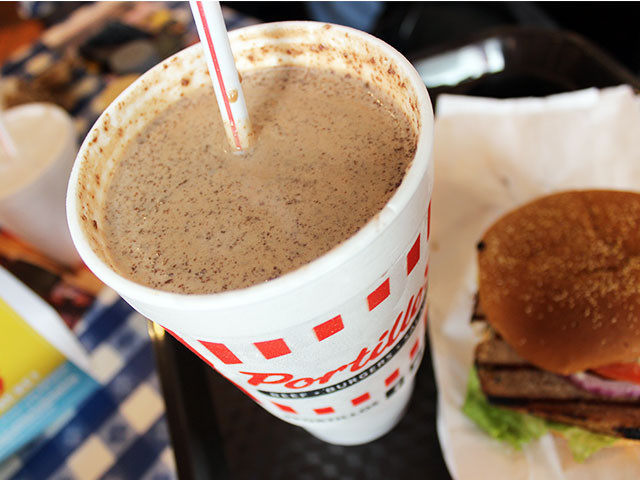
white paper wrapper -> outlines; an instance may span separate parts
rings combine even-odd
[[[504,213],[536,197],[552,192],[571,189],[606,188],[640,191],[640,102],[628,86],[600,90],[592,89],[547,97],[504,100],[450,96],[439,97],[435,133],[435,183],[433,197],[433,219],[430,267],[432,278],[429,294],[431,342],[439,394],[438,429],[445,459],[453,476],[459,480],[485,478],[542,480],[557,479],[640,479],[640,446],[629,446],[603,449],[581,465],[575,462],[563,441],[548,435],[518,451],[485,435],[461,411],[474,348],[479,339],[472,329],[470,323],[477,278],[475,245],[487,228]]]

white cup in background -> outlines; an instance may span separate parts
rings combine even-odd
[[[0,226],[36,248],[45,255],[66,266],[75,266],[80,260],[70,236],[65,216],[65,197],[68,180],[77,151],[76,131],[72,119],[68,113],[54,104],[32,103],[19,106],[3,111],[4,122],[17,148],[17,156],[13,159],[0,150]]]

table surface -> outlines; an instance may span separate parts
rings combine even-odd
[[[339,447],[322,443],[301,429],[275,419],[198,359],[170,336],[151,325],[111,291],[106,289],[73,329],[89,352],[101,388],[70,418],[63,419],[36,442],[0,466],[0,478],[39,479],[118,478],[169,479],[178,475],[182,478],[394,478],[398,477],[450,479],[442,457],[436,431],[436,405],[437,393],[429,351],[425,352],[417,377],[416,388],[406,415],[392,432],[380,440],[359,447]],[[81,69],[73,72],[70,88],[74,95],[72,109],[81,139],[100,113],[93,101],[115,79]],[[31,77],[59,61],[63,53],[38,42],[18,57],[13,58],[1,68],[4,76]],[[498,80],[506,78],[493,75],[487,83],[477,79],[461,79],[454,89],[447,86],[430,89],[432,95],[443,92],[490,93],[509,91]],[[502,39],[508,62],[531,65],[530,59],[520,54],[536,39],[502,33]],[[580,81],[599,86],[616,83],[619,71],[607,64],[599,69],[582,69],[593,76],[577,75]],[[231,26],[246,24],[248,20],[227,10],[227,19]],[[535,84],[506,76],[525,93]],[[557,90],[581,87],[579,82],[554,85]],[[189,9],[183,4],[171,4],[172,9]],[[556,37],[551,44],[561,45]],[[547,80],[548,72],[540,71]]]

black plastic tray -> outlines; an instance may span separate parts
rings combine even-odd
[[[445,465],[436,434],[436,414],[437,392],[428,347],[418,373],[416,387],[406,416],[394,430],[383,438],[364,446],[338,447],[321,442],[301,429],[278,420],[265,411],[206,365],[169,335],[154,339],[155,354],[166,403],[169,426],[180,479],[397,479],[451,479]],[[442,92],[499,97],[542,95],[590,87],[603,87],[625,83],[640,88],[638,79],[598,49],[578,36],[557,31],[508,28],[410,57],[422,72],[433,100]],[[470,53],[479,67],[474,70],[452,69],[443,77],[447,64],[452,65]]]
[[[531,96],[541,96],[593,87],[603,87],[628,84],[640,91],[640,79],[589,41],[573,33],[546,29],[519,27],[508,27],[491,31],[448,45],[425,50],[408,57],[421,73],[433,101],[442,93],[470,95],[503,98]]]

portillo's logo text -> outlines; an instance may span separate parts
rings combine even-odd
[[[295,378],[291,373],[269,373],[240,371],[240,373],[248,376],[248,384],[257,387],[265,385],[278,385],[290,391],[278,392],[263,390],[258,391],[263,394],[274,398],[289,399],[309,398],[333,393],[344,389],[363,381],[387,364],[400,350],[409,339],[418,325],[424,305],[425,289],[423,285],[417,295],[411,297],[406,309],[400,312],[391,328],[384,331],[380,336],[377,344],[372,349],[363,347],[354,360],[329,371],[316,378],[307,377]],[[352,376],[340,382],[325,387],[338,372],[355,372]],[[314,385],[321,387],[313,390],[301,391],[294,390],[307,388]]]

